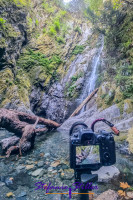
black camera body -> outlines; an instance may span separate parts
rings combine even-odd
[[[74,127],[71,128],[70,133],[70,167],[76,170],[88,169],[94,171],[100,169],[100,167],[105,166],[109,166],[115,164],[116,160],[115,143],[114,138],[111,133],[109,133],[105,131],[101,131],[97,134],[95,133],[90,129],[88,129],[87,125],[83,124],[79,124],[83,126],[77,129],[73,130]],[[88,163],[78,164],[76,161],[76,149],[80,147],[85,148],[85,146],[92,146],[91,150],[92,152],[93,147],[99,146],[98,147],[99,158],[98,162],[95,163],[95,161],[91,163],[91,161],[88,165]],[[87,159],[89,160],[89,154]]]

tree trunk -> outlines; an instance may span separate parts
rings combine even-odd
[[[86,103],[87,104],[98,91],[98,88],[96,89],[84,100],[76,110],[72,113],[70,117],[72,117],[79,113],[79,112],[83,107]]]

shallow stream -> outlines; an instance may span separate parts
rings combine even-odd
[[[74,172],[70,169],[69,164],[69,142],[68,133],[62,132],[63,133],[57,132],[52,132],[45,135],[39,136],[36,139],[35,146],[33,150],[26,155],[18,159],[14,154],[9,158],[4,158],[0,157],[0,200],[6,200],[6,194],[11,191],[15,196],[10,199],[13,200],[34,200],[32,199],[41,200],[58,200],[69,199],[68,195],[61,195],[55,194],[57,195],[52,194],[46,195],[46,191],[40,189],[35,191],[35,183],[40,182],[47,184],[47,186],[50,182],[52,186],[62,186],[62,185],[71,187],[74,182]],[[117,160],[116,167],[121,171],[121,175],[116,181],[116,179],[110,183],[104,183],[98,184],[99,189],[93,192],[98,194],[108,189],[118,190],[120,181],[124,182],[128,182],[129,184],[133,186],[132,176],[133,174],[133,159],[129,156],[124,156],[118,153],[117,154]],[[77,196],[73,195],[71,199],[77,199]],[[55,192],[53,189],[49,192]],[[0,138],[2,135],[0,133]]]

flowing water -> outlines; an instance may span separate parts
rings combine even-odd
[[[98,49],[95,56],[94,57],[92,61],[92,66],[91,64],[92,71],[91,75],[87,78],[86,77],[85,87],[84,87],[81,99],[83,101],[95,88],[97,76],[96,72],[99,64],[100,63],[100,59],[101,55],[104,45],[104,38],[102,35],[100,38],[100,42],[101,44],[99,49],[98,47]]]

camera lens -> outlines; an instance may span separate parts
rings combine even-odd
[[[105,154],[104,152],[104,158],[105,160],[109,160],[110,158],[110,154],[106,152]]]

